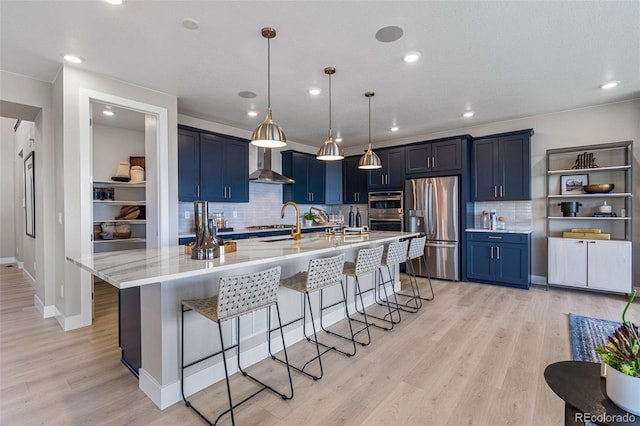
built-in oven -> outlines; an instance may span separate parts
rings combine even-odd
[[[370,230],[391,231],[403,231],[403,191],[387,191],[385,192],[372,192],[368,194],[368,210],[369,226]]]

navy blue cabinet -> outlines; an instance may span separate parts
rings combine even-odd
[[[342,161],[327,161],[325,165],[325,173],[326,177],[325,184],[325,204],[330,205],[339,204],[343,204],[343,168]]]
[[[363,204],[367,203],[367,198],[368,192],[367,188],[368,174],[366,170],[359,169],[358,167],[361,156],[352,156],[350,157],[346,157],[342,162],[342,166],[343,180],[342,184],[343,204]]]
[[[405,146],[393,148],[376,150],[375,153],[379,156],[382,163],[382,168],[369,171],[368,190],[404,189],[405,175]]]
[[[430,176],[433,174],[458,174],[462,173],[463,166],[466,162],[464,160],[466,139],[456,137],[442,140],[424,142],[417,144],[407,145],[405,148],[405,172],[407,176],[414,177]]]
[[[528,289],[530,285],[530,233],[467,232],[467,280],[479,282],[504,285]]]
[[[506,201],[531,200],[531,167],[530,138],[533,133],[531,129],[521,131],[506,133],[479,138],[474,140],[472,154],[472,189],[473,201]]]
[[[299,204],[325,204],[325,166],[324,162],[316,159],[315,155],[288,150],[282,152],[282,174],[294,180],[294,184],[287,184],[283,186],[283,202],[289,201],[293,201]]]
[[[249,202],[248,158],[249,154],[248,141],[238,138],[217,134],[183,126],[178,127],[178,193],[180,201],[191,201],[200,200],[226,202]]]

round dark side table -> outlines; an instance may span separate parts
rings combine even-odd
[[[546,367],[544,373],[545,380],[549,386],[565,403],[565,425],[583,425],[585,420],[599,425],[620,426],[640,425],[640,416],[632,414],[616,406],[606,395],[605,379],[600,378],[600,364],[580,361],[564,361],[551,364]]]

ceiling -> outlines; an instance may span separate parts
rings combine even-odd
[[[363,92],[372,90],[372,141],[375,146],[393,140],[419,140],[419,136],[486,123],[632,99],[640,97],[640,1],[632,1],[284,1],[153,1],[127,0],[122,6],[113,6],[103,1],[0,1],[0,66],[4,70],[51,82],[59,75],[63,53],[73,53],[86,59],[76,67],[177,96],[179,113],[251,131],[263,120],[267,103],[267,42],[259,32],[267,25],[277,29],[277,37],[271,41],[271,103],[274,121],[281,126],[290,140],[318,147],[324,140],[329,126],[328,78],[322,70],[329,65],[338,70],[332,78],[332,129],[346,147],[366,144],[368,132],[368,104]],[[385,26],[401,26],[404,35],[396,41],[383,43],[376,39],[376,32]],[[421,52],[421,59],[414,64],[403,63],[402,56],[409,51]],[[598,87],[607,80],[621,81],[616,89],[604,90]],[[199,22],[198,30],[185,29],[182,21],[188,18]],[[257,94],[252,100],[238,96],[244,90]],[[315,98],[307,93],[312,86],[323,90]],[[461,116],[465,110],[475,110],[475,116],[466,120]],[[258,117],[248,117],[248,110],[258,111]],[[401,129],[394,133],[389,130],[394,123]]]

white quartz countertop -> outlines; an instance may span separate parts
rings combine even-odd
[[[531,230],[527,229],[515,229],[495,230],[479,228],[468,228],[464,230],[467,232],[480,232],[501,233],[510,233],[527,234],[531,234],[532,232]]]
[[[251,266],[270,263],[314,255],[326,255],[348,249],[393,241],[418,235],[418,233],[378,231],[372,231],[367,234],[347,235],[332,235],[320,232],[304,234],[301,240],[295,241],[289,235],[241,240],[237,241],[237,251],[213,260],[194,260],[184,252],[184,246],[171,246],[156,248],[129,250],[89,254],[76,258],[66,258],[71,262],[120,289],[134,287],[166,281],[237,269],[242,266]]]

